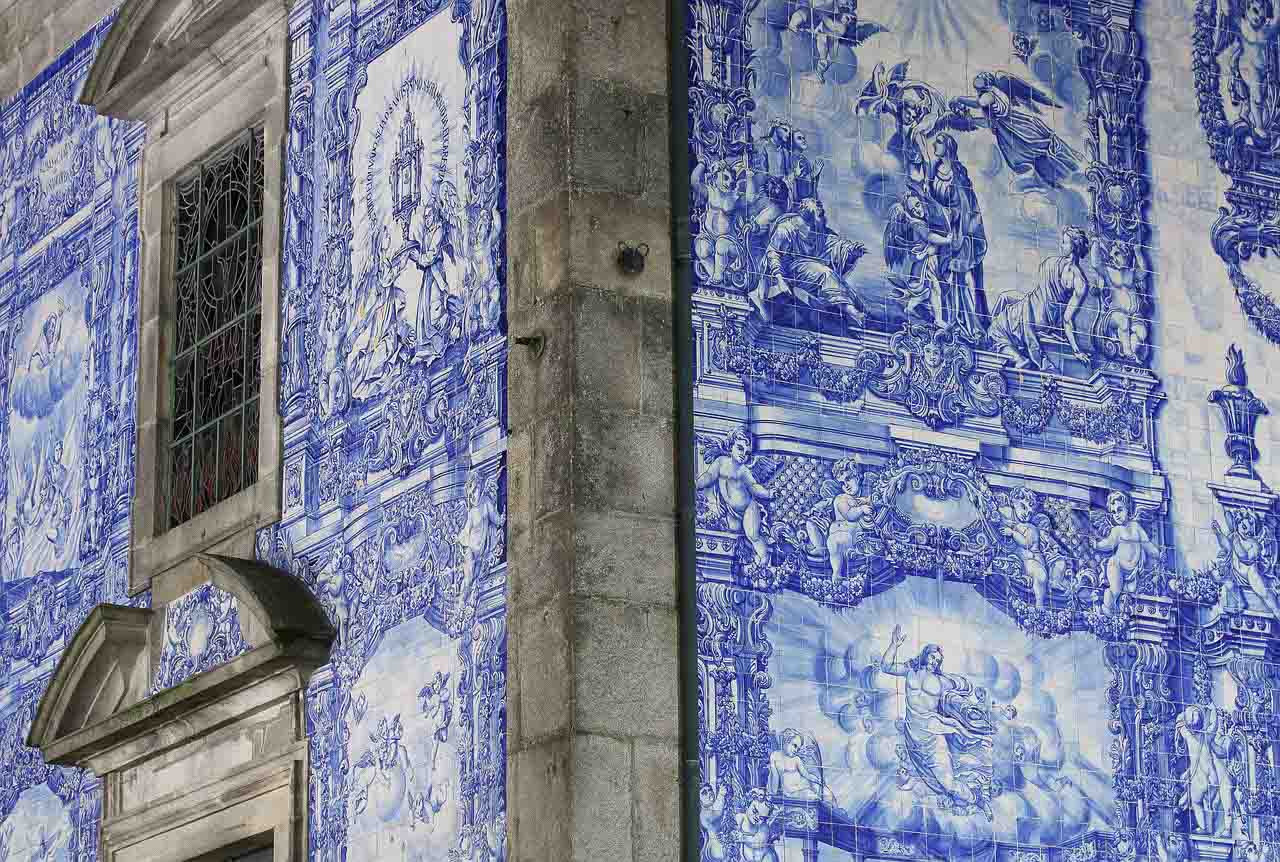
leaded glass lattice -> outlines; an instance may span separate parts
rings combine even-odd
[[[173,421],[169,463],[168,527],[177,526],[255,483],[258,458],[258,396],[261,313],[261,233],[263,178],[263,139],[261,129],[245,133],[184,175],[175,186],[175,237],[174,282],[176,289],[175,352],[172,361]]]

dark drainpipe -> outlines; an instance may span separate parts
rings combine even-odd
[[[692,252],[689,215],[690,187],[688,95],[689,54],[686,40],[687,0],[668,0],[669,43],[670,147],[673,267],[672,303],[674,331],[673,354],[676,415],[677,564],[678,572],[681,765],[681,854],[685,862],[698,862],[700,849],[699,808],[700,769],[699,746],[695,553],[694,493],[693,386],[694,364],[691,294],[692,288]]]

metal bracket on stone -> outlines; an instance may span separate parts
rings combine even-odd
[[[516,344],[524,346],[528,348],[533,359],[540,358],[545,348],[546,336],[540,329],[529,335],[516,337],[513,339]]]
[[[621,240],[618,244],[618,266],[625,273],[631,275],[640,274],[644,269],[646,259],[651,249],[646,242],[635,245],[631,245]]]

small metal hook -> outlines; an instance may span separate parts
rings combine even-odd
[[[529,348],[532,359],[539,359],[543,353],[545,348],[546,336],[540,329],[529,335],[516,337],[513,339],[514,343]]]
[[[640,243],[634,247],[621,240],[618,244],[618,265],[623,272],[632,275],[643,272],[645,265],[645,261],[651,249],[647,243]]]

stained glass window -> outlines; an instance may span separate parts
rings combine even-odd
[[[173,397],[168,518],[169,528],[177,526],[253,484],[257,475],[261,308],[261,232],[263,181],[263,139],[261,129],[248,131],[192,169],[176,183],[174,283],[176,287],[175,345],[171,368]]]

